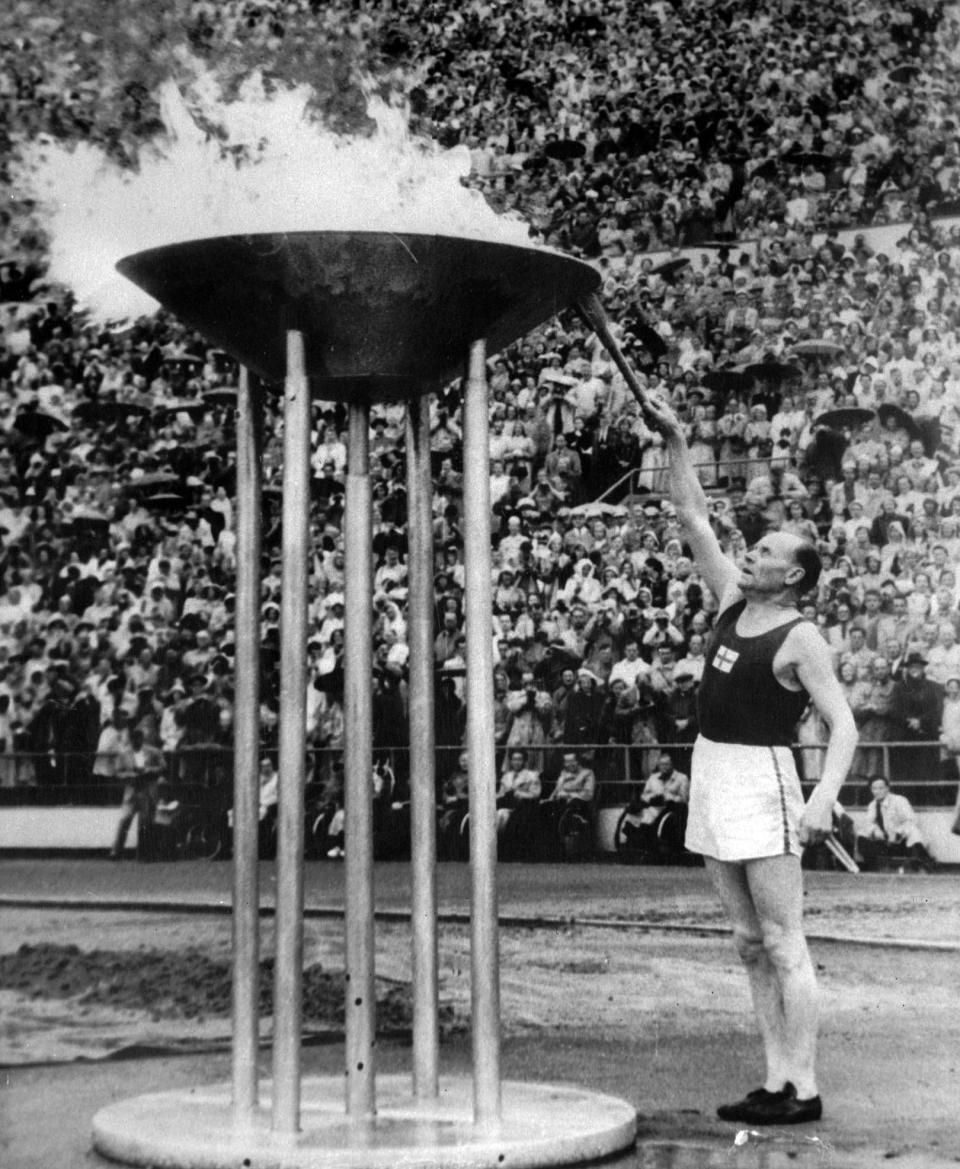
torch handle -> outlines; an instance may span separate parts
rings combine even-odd
[[[575,304],[575,308],[586,323],[597,335],[622,375],[644,413],[647,402],[646,392],[632,369],[627,362],[619,345],[612,335],[602,303],[596,293],[589,293]]]
[[[853,858],[832,832],[824,841],[825,846],[844,868],[848,871],[855,874],[860,872],[859,866]]]

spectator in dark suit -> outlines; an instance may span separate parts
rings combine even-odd
[[[939,774],[939,749],[936,742],[939,736],[943,699],[941,688],[925,677],[926,660],[920,652],[913,651],[907,655],[903,678],[895,683],[891,700],[890,716],[899,723],[899,737],[905,740],[914,740],[918,744],[933,743],[927,746],[891,748],[891,779],[895,782],[906,780],[931,780]]]
[[[582,667],[578,672],[577,686],[567,702],[566,714],[563,731],[563,743],[568,744],[596,744],[599,740],[600,726],[605,700],[595,674]]]

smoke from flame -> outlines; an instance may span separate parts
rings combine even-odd
[[[48,279],[72,288],[79,304],[100,320],[127,318],[156,311],[157,303],[113,270],[120,257],[152,247],[214,235],[312,230],[381,231],[452,235],[529,246],[529,227],[521,219],[498,216],[478,193],[461,185],[471,166],[466,147],[447,149],[409,135],[406,110],[371,96],[367,113],[376,125],[370,137],[338,137],[313,118],[307,109],[312,92],[304,86],[267,93],[259,76],[249,77],[234,100],[224,101],[217,80],[207,73],[191,89],[190,105],[173,82],[164,83],[158,95],[166,133],[141,149],[138,170],[126,170],[111,161],[99,147],[86,143],[69,146],[45,139],[22,149],[16,183],[36,200],[51,241]]]

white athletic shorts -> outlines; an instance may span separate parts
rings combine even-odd
[[[802,850],[798,830],[804,803],[801,786],[790,748],[721,743],[710,740],[701,735],[696,741],[692,758],[688,821],[684,843],[689,850],[723,861],[742,861],[786,854],[801,856]]]

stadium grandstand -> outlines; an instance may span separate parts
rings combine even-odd
[[[134,727],[166,757],[162,808],[183,803],[227,824],[232,727],[236,363],[164,312],[104,327],[79,311],[69,289],[47,280],[48,238],[43,217],[11,180],[18,152],[41,137],[96,144],[126,167],[162,127],[155,89],[191,55],[237,83],[256,67],[270,85],[310,82],[318,114],[340,133],[365,134],[363,73],[407,100],[413,133],[470,150],[470,183],[495,209],[524,217],[535,239],[594,263],[613,330],[646,389],[668,398],[683,419],[724,549],[736,561],[763,531],[781,527],[816,544],[826,569],[805,610],[829,645],[863,740],[842,802],[861,816],[879,776],[912,799],[937,859],[960,862],[953,825],[960,752],[960,91],[960,8],[956,4],[715,0],[524,0],[186,2],[132,5],[124,21],[100,4],[18,1],[0,16],[0,627],[0,843],[109,848],[121,788],[115,765]],[[666,751],[682,773],[696,729],[695,694],[715,608],[664,494],[665,452],[597,338],[570,313],[527,336],[489,360],[496,737],[504,770],[515,747],[549,793],[575,761],[596,778],[590,818],[596,846],[612,849],[623,807],[635,803]],[[342,777],[344,407],[314,403],[309,726],[312,820],[334,853]],[[379,790],[402,805],[406,780],[406,517],[402,407],[377,407],[372,432],[375,578],[374,726]],[[464,729],[461,416],[458,384],[431,399],[434,498],[438,806],[456,807]],[[275,761],[279,679],[279,444],[277,404],[268,396],[263,465],[266,514],[262,583],[263,759]],[[803,776],[815,780],[825,731],[811,715],[798,730]],[[381,847],[402,850],[403,825],[386,817]]]

